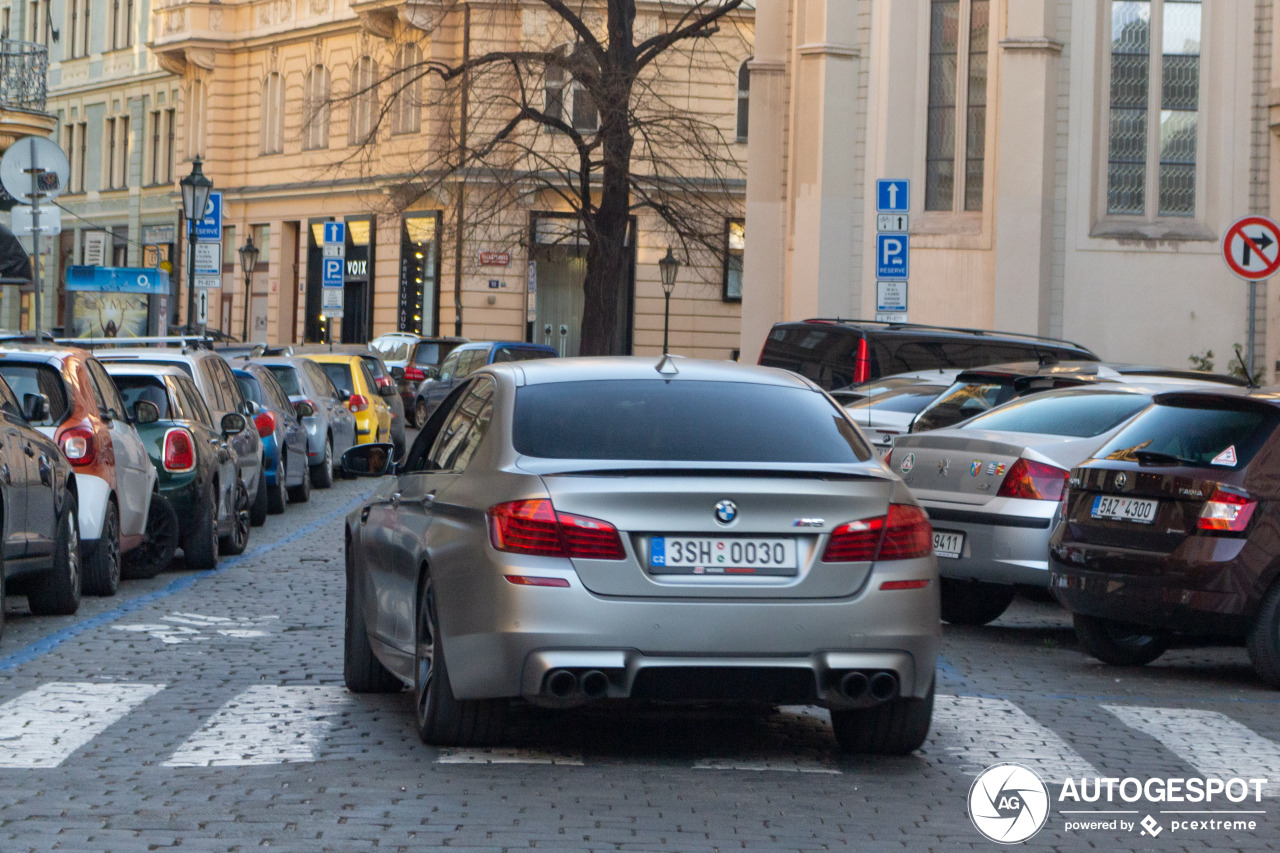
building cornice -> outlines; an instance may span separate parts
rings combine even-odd
[[[1060,54],[1064,47],[1063,43],[1046,37],[1033,37],[1027,38],[1016,37],[1004,39],[998,42],[999,46],[1006,51],[1026,52],[1035,53],[1039,52],[1056,54]]]
[[[809,43],[800,45],[795,49],[799,55],[804,57],[815,56],[827,56],[841,58],[858,58],[862,54],[858,46],[823,42],[821,43]]]

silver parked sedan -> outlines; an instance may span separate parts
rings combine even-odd
[[[471,376],[434,411],[396,475],[347,518],[345,680],[356,693],[414,689],[417,727],[425,743],[476,746],[501,739],[505,708],[516,698],[552,707],[631,698],[682,702],[749,701],[829,707],[838,746],[847,752],[906,753],[921,746],[931,719],[939,635],[938,584],[928,521],[900,480],[881,465],[845,413],[809,381],[780,370],[682,359],[602,358],[495,364]],[[389,469],[389,444],[354,447],[343,458],[351,474],[379,474]]]
[[[953,427],[897,437],[887,464],[901,474],[930,517],[942,581],[942,617],[953,624],[982,625],[999,617],[1013,600],[1016,585],[1049,589],[1048,542],[1060,511],[1059,503],[1070,469],[1087,459],[1137,414],[1149,406],[1153,395],[1188,385],[1143,383],[1101,383],[1049,391],[1014,400]]]

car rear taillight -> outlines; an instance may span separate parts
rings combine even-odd
[[[277,426],[276,418],[273,412],[263,410],[257,415],[254,420],[258,432],[261,437],[267,437],[273,435]]]
[[[1236,493],[1227,491],[1216,487],[1209,500],[1202,509],[1197,525],[1199,530],[1243,532],[1246,528],[1257,505],[1257,501]]]
[[[859,342],[855,358],[854,373],[853,384],[866,383],[870,378],[870,369],[868,345],[866,337],[862,337]]]
[[[425,372],[414,366],[405,366],[403,374],[404,380],[410,382],[422,382],[426,377]]]
[[[167,431],[164,438],[163,457],[163,466],[166,471],[174,473],[188,472],[195,467],[195,454],[193,438],[187,430],[182,428],[174,428]]]
[[[394,383],[394,380],[387,376],[375,377],[375,383],[379,388],[386,387],[393,387]]]
[[[932,528],[923,510],[913,505],[889,504],[888,515],[841,524],[833,531],[822,556],[822,562],[860,562],[882,560],[910,559],[928,556],[932,551]]]
[[[363,411],[369,407],[369,400],[365,396],[358,394],[352,394],[347,402],[348,409],[353,413],[358,413]]]
[[[95,448],[94,433],[87,427],[74,427],[63,432],[59,439],[63,453],[73,466],[86,466],[92,464],[95,459]]]
[[[1028,499],[1060,501],[1070,472],[1058,467],[1020,457],[1010,467],[998,491],[996,496]]]
[[[539,499],[509,502],[492,506],[489,511],[491,541],[496,550],[516,553],[589,559],[620,560],[626,557],[617,529],[613,525],[600,520],[556,511],[550,500]]]

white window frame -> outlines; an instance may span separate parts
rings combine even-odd
[[[273,71],[267,74],[261,84],[260,121],[259,131],[260,139],[260,155],[265,156],[283,153],[284,129],[284,79],[281,73]]]

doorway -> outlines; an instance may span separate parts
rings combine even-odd
[[[545,213],[534,216],[533,227],[536,292],[534,318],[532,324],[532,341],[554,346],[562,357],[578,356],[580,349],[582,316],[584,307],[583,283],[585,279],[587,246],[579,221],[574,214]],[[633,218],[627,241],[628,259],[620,277],[615,355],[631,355],[634,311],[634,237],[635,222]]]

